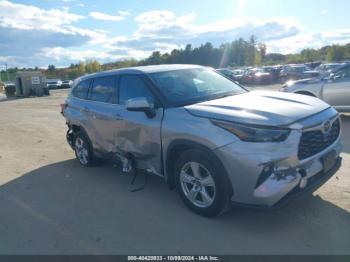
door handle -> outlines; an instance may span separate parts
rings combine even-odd
[[[123,120],[123,117],[119,114],[114,114],[113,117],[115,120]]]

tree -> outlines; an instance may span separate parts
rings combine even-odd
[[[99,62],[95,60],[90,61],[86,62],[85,67],[85,71],[88,73],[92,73],[97,72],[101,70],[101,66]]]
[[[48,67],[48,71],[53,72],[54,72],[56,68],[55,67],[54,65],[49,65]]]
[[[249,40],[248,46],[245,48],[246,50],[245,64],[248,65],[253,65],[255,63],[256,45],[256,39],[254,35],[252,35]]]
[[[267,46],[263,43],[258,43],[256,38],[252,35],[248,40],[241,38],[237,39],[229,43],[223,43],[218,48],[209,42],[193,48],[192,44],[187,44],[184,48],[174,49],[172,51],[163,54],[158,51],[154,51],[150,56],[142,60],[127,59],[101,65],[97,60],[90,60],[85,63],[73,64],[66,68],[57,68],[53,65],[49,65],[46,71],[47,76],[54,78],[73,79],[82,75],[99,71],[141,65],[181,63],[206,65],[214,67],[241,66],[254,66],[293,63],[302,63],[314,61],[322,61],[326,60],[331,62],[335,61],[338,62],[346,59],[350,59],[350,44],[326,46],[318,49],[312,49],[308,48],[303,50],[299,53],[285,55],[276,53],[267,53]],[[12,78],[17,72],[18,68],[9,68],[8,73]],[[29,68],[20,70],[33,70]],[[6,72],[2,72],[3,77]],[[39,69],[36,66],[35,70]]]
[[[345,50],[344,46],[334,45],[333,45],[328,49],[327,56],[327,61],[330,62],[340,62],[340,61],[345,59]]]
[[[80,76],[85,74],[86,73],[85,68],[85,63],[79,63],[77,69],[77,74]]]

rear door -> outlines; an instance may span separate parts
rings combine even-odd
[[[118,128],[118,118],[119,108],[116,103],[117,99],[116,80],[116,76],[105,76],[94,78],[91,87],[89,98],[90,104],[87,109],[88,113],[90,116],[90,124],[88,132],[94,148],[97,151],[104,154],[112,154],[114,151],[114,130]]]
[[[87,100],[88,96],[88,92],[90,87],[91,81],[92,80],[88,79],[80,82],[73,88],[72,93],[69,97],[68,101],[68,105],[69,105],[65,111],[65,115],[67,115],[67,119],[69,120],[71,124],[81,126],[87,131],[89,130],[90,122],[90,115],[88,109],[91,101]]]
[[[136,159],[135,163],[138,168],[145,169],[150,169],[154,172],[160,174],[161,172],[161,123],[163,116],[163,108],[159,107],[156,110],[156,115],[152,118],[148,118],[144,112],[133,112],[126,110],[125,106],[126,100],[139,97],[144,97],[156,103],[156,97],[149,87],[146,80],[140,75],[131,75],[121,75],[118,82],[118,101],[120,109],[120,118],[122,119],[119,123],[118,128],[114,129],[116,140],[115,139],[116,147],[124,154],[130,154]]]
[[[323,99],[328,103],[333,106],[339,107],[344,106],[350,106],[350,66],[344,68],[337,71],[332,78],[332,79],[325,83],[324,87],[323,88]]]

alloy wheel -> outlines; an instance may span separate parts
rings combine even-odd
[[[211,174],[206,167],[201,164],[197,162],[187,162],[182,168],[180,174],[180,181],[181,187],[185,195],[189,201],[193,204],[198,207],[205,208],[210,206],[213,202],[215,198],[216,194],[216,189],[214,180]]]
[[[87,145],[82,138],[78,137],[77,137],[75,141],[75,148],[76,154],[79,160],[83,165],[87,165],[89,161],[89,152],[87,146]]]

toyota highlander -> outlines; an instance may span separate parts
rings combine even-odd
[[[339,169],[341,162],[340,154],[341,150],[340,136],[341,130],[341,120],[336,110],[326,103],[315,97],[281,92],[257,91],[249,91],[210,68],[193,65],[159,65],[121,69],[82,76],[74,82],[72,89],[62,109],[68,127],[67,140],[74,150],[77,158],[83,166],[92,166],[97,159],[106,158],[119,163],[125,172],[140,171],[157,175],[165,179],[170,188],[176,188],[185,204],[196,213],[206,216],[216,216],[227,210],[232,203],[257,208],[271,209],[279,207],[289,200],[306,192],[313,192]]]

